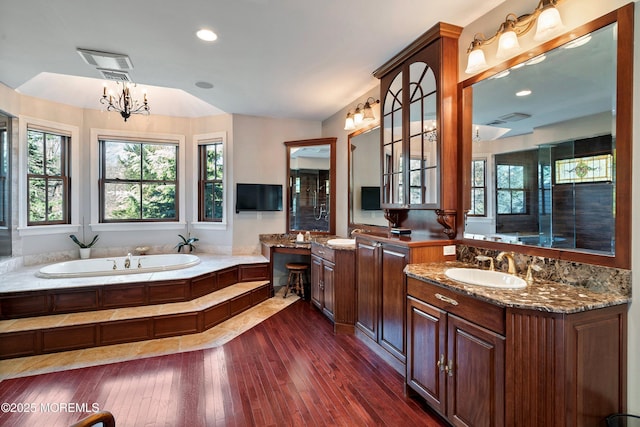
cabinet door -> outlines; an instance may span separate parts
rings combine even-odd
[[[372,242],[368,240],[358,240],[357,247],[357,287],[356,291],[357,295],[357,321],[356,325],[358,329],[377,342],[378,334],[378,305],[380,300],[379,269],[379,246],[376,242]]]
[[[334,320],[335,304],[335,289],[334,282],[335,276],[335,264],[329,262],[325,260],[323,262],[323,279],[322,283],[323,303],[323,311],[332,321]]]
[[[408,141],[408,163],[407,167],[408,177],[408,202],[411,207],[436,208],[439,204],[439,130],[437,112],[437,101],[436,78],[433,70],[430,65],[422,60],[417,60],[409,65],[409,98],[408,102],[410,121]]]
[[[447,416],[456,426],[504,426],[504,413],[505,409],[504,398],[504,356],[505,348],[504,337],[453,315],[449,314],[447,321],[448,326],[447,377]]]
[[[313,304],[322,310],[323,302],[323,297],[322,286],[323,276],[322,259],[312,254],[311,259],[311,295],[310,297]]]
[[[382,301],[379,324],[380,345],[404,363],[406,359],[405,352],[406,310],[406,290],[404,268],[408,261],[408,248],[382,244],[382,269],[381,292]]]
[[[446,386],[445,382],[446,348],[446,313],[442,310],[410,297],[409,296],[407,312],[407,360],[406,383],[429,403],[435,409],[444,415],[446,410],[445,403],[445,396]]]
[[[382,121],[383,125],[381,154],[382,168],[382,201],[383,207],[400,207],[406,204],[403,186],[404,172],[403,114],[402,110],[403,100],[403,85],[404,73],[398,69],[396,73],[385,76],[381,83],[383,92],[382,113]]]

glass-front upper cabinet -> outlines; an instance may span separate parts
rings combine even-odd
[[[374,75],[381,79],[382,117],[381,143],[382,189],[382,207],[386,209],[428,209],[455,208],[455,187],[454,178],[448,184],[443,184],[442,171],[451,167],[455,173],[455,165],[446,165],[443,160],[456,159],[456,107],[457,43],[461,28],[441,23],[430,30],[376,71]],[[450,51],[450,56],[442,53]]]

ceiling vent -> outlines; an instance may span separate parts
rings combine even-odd
[[[515,113],[511,113],[498,117],[498,119],[503,121],[506,122],[513,122],[523,120],[531,117],[531,115],[530,114],[522,113],[517,113],[513,112]]]
[[[121,82],[132,82],[127,72],[107,69],[102,69],[98,68],[99,73],[100,72],[104,79],[109,80]]]
[[[97,68],[103,68],[113,70],[129,70],[133,68],[133,65],[130,58],[126,55],[79,48],[76,50],[86,63]]]

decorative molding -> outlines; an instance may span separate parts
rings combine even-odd
[[[400,227],[402,222],[407,218],[408,210],[404,209],[384,209],[384,216],[389,222],[389,227],[394,228]]]
[[[446,234],[449,239],[454,239],[457,233],[456,228],[456,213],[457,213],[455,209],[439,209],[435,211],[437,216],[437,220],[444,228],[443,232]]]

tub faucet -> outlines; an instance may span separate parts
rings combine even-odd
[[[497,261],[502,261],[504,257],[505,258],[507,259],[508,263],[508,273],[511,274],[515,275],[517,273],[516,270],[515,262],[513,253],[505,252],[500,252],[496,258]]]
[[[124,267],[127,269],[129,269],[131,265],[131,253],[128,253],[124,262]]]

